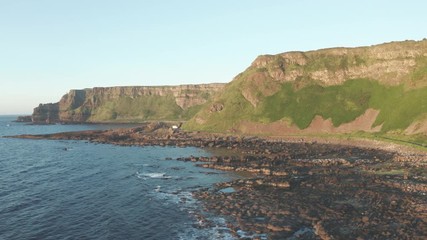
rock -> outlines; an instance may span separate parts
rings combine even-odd
[[[316,223],[313,228],[315,229],[315,234],[319,236],[322,240],[330,240],[332,239],[325,229],[324,228],[322,224],[324,224],[320,221]]]
[[[32,116],[18,116],[16,120],[16,122],[32,122]]]
[[[51,103],[47,104],[39,104],[39,106],[35,108],[34,109],[32,117],[32,122],[36,123],[45,124],[50,124],[54,123],[59,122],[59,104],[57,103]]]
[[[161,120],[177,120],[162,117],[156,115],[155,106],[157,99],[162,104],[175,104],[183,111],[191,107],[201,105],[207,102],[214,93],[222,90],[225,84],[218,83],[213,84],[184,85],[174,86],[161,86],[157,87],[145,86],[113,87],[98,87],[79,90],[71,90],[61,98],[58,103],[42,104],[35,108],[32,117],[34,122],[39,123],[70,122],[68,123],[94,121],[115,121],[119,120],[125,122],[134,121],[136,118],[148,120],[152,119]],[[97,111],[110,102],[117,102],[121,99],[128,101],[129,109],[120,109],[120,112],[115,109],[103,109],[103,115],[97,115]],[[140,102],[146,100],[151,101],[151,105],[141,106]],[[175,116],[177,112],[171,112],[167,114],[163,113],[163,116],[171,115]],[[130,107],[138,103],[140,107],[136,108]],[[138,112],[134,112],[137,108]],[[124,113],[124,115],[119,114]]]
[[[211,105],[210,110],[210,112],[219,112],[223,110],[224,106],[225,105],[218,103],[214,103],[216,104]]]
[[[289,231],[293,230],[292,229],[290,226],[283,225],[279,225],[267,224],[267,229],[268,229],[274,232]]]
[[[365,216],[362,217],[362,222],[364,223],[368,223],[369,221],[369,217]]]

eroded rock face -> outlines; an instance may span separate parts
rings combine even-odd
[[[84,122],[89,121],[97,114],[96,110],[101,106],[122,99],[127,99],[130,103],[135,99],[149,96],[154,97],[173,98],[176,105],[183,111],[188,109],[194,106],[203,104],[209,100],[215,93],[223,89],[225,84],[216,84],[185,85],[175,86],[149,87],[144,86],[122,87],[98,87],[89,89],[77,90],[71,90],[60,99],[59,103],[51,104],[41,104],[34,110],[33,117],[33,122],[41,123],[48,122]],[[122,119],[126,122],[126,116]]]
[[[57,103],[49,103],[47,104],[39,104],[39,106],[35,108],[33,112],[32,119],[33,122],[51,124],[49,123],[54,123],[59,121],[59,104]]]
[[[392,42],[369,47],[347,48],[335,48],[304,52],[288,52],[276,55],[261,55],[251,64],[251,68],[266,69],[269,75],[272,79],[284,82],[292,82],[304,77],[323,83],[325,85],[334,85],[341,84],[349,79],[362,78],[374,79],[384,84],[391,85],[397,85],[403,83],[407,77],[414,69],[417,63],[417,58],[424,57],[427,55],[427,41],[407,41],[403,42]]]
[[[32,122],[32,116],[18,116],[16,122]]]

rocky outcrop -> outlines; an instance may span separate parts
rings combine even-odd
[[[16,122],[25,122],[23,123],[28,122],[32,122],[32,116],[30,115],[26,116],[28,115],[24,116],[18,116],[16,120]]]
[[[75,90],[71,90],[60,99],[59,103],[51,104],[41,104],[34,109],[33,118],[33,122],[41,123],[50,122],[95,122],[99,121],[103,122],[116,121],[124,122],[148,120],[184,120],[192,116],[191,113],[185,113],[193,107],[206,103],[214,94],[223,89],[224,84],[216,84],[185,85],[175,86],[162,86],[156,87],[144,86],[122,87],[97,87],[89,89]],[[162,115],[155,113],[156,108],[162,108]]]
[[[50,103],[46,104],[39,104],[39,106],[35,108],[34,109],[32,117],[32,122],[49,124],[54,123],[59,121],[59,104],[57,103]]]
[[[302,78],[310,79],[325,85],[334,85],[341,84],[349,79],[362,78],[368,78],[377,80],[384,84],[391,85],[395,85],[403,83],[408,80],[408,75],[413,72],[420,58],[427,57],[427,40],[422,41],[416,41],[394,42],[367,47],[349,48],[335,48],[304,52],[288,52],[276,55],[263,55],[258,57],[250,66],[254,68],[266,70],[269,77],[275,80],[285,82],[291,82],[296,81]]]

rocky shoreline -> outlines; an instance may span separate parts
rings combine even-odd
[[[226,217],[233,232],[239,237],[239,231],[243,230],[256,239],[266,235],[270,239],[427,239],[427,153],[416,151],[393,145],[369,141],[353,141],[293,138],[281,139],[217,135],[187,132],[176,130],[163,123],[151,123],[137,128],[96,131],[89,131],[39,135],[23,135],[14,137],[33,139],[67,139],[130,146],[173,146],[182,147],[191,146],[216,150],[213,156],[180,158],[175,160],[196,162],[201,167],[246,173],[248,177],[230,182],[219,184],[213,188],[203,189],[194,193],[196,198],[202,201],[206,210]],[[201,225],[209,225],[206,219],[200,216]]]

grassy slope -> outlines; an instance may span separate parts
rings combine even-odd
[[[348,80],[342,85],[324,87],[317,85],[308,86],[297,91],[293,90],[291,84],[284,84],[281,91],[272,96],[266,98],[262,107],[257,111],[259,116],[263,115],[268,117],[271,122],[279,120],[285,117],[289,118],[301,129],[308,127],[315,116],[319,115],[326,119],[330,117],[335,127],[352,121],[365,112],[369,108],[380,109],[380,113],[376,121],[375,125],[383,124],[382,130],[387,131],[407,128],[414,120],[422,116],[427,111],[427,87],[405,91],[403,86],[386,87],[377,82],[364,79]]]
[[[124,97],[105,102],[94,110],[89,120],[95,122],[111,121],[124,122],[138,122],[150,120],[180,120],[186,117],[190,117],[188,113],[183,110],[177,105],[173,96],[168,94],[167,96],[143,96],[136,98]]]
[[[208,113],[205,108],[203,115],[209,115],[205,125],[198,125],[190,122],[187,126],[201,130],[216,131],[223,131],[229,129],[243,120],[248,120],[266,123],[274,122],[284,118],[289,119],[301,129],[308,127],[315,116],[319,115],[326,119],[330,118],[335,126],[352,121],[362,114],[369,108],[381,110],[375,125],[381,125],[384,132],[392,130],[405,129],[416,119],[420,119],[427,110],[427,87],[405,90],[403,85],[391,87],[384,86],[375,81],[364,79],[348,80],[342,85],[324,87],[319,85],[311,85],[298,90],[294,89],[291,83],[283,84],[281,90],[271,96],[264,98],[256,108],[249,104],[239,91],[242,83],[238,81],[229,84],[228,89],[217,102],[225,106],[223,111],[216,113]]]
[[[281,120],[290,121],[301,129],[308,127],[315,116],[319,115],[326,119],[330,118],[335,126],[352,121],[362,114],[370,107],[381,111],[376,120],[375,126],[382,125],[382,134],[389,133],[398,134],[415,121],[427,119],[427,56],[421,54],[414,59],[416,64],[409,73],[398,74],[394,71],[377,74],[378,79],[360,79],[346,80],[343,85],[325,86],[320,82],[311,78],[313,72],[326,72],[342,74],[341,70],[358,68],[362,69],[374,65],[381,65],[385,63],[384,56],[394,56],[400,60],[413,59],[407,53],[413,51],[426,52],[427,41],[406,41],[390,43],[371,47],[365,47],[350,49],[341,48],[312,51],[303,53],[299,52],[261,56],[247,69],[236,77],[231,83],[227,85],[223,93],[183,126],[188,129],[195,130],[222,132],[235,128],[244,120],[263,123],[270,123]],[[281,71],[288,76],[292,76],[294,72],[298,72],[299,76],[291,82],[287,82],[276,73]],[[223,104],[223,109],[219,112],[211,112],[211,104]],[[385,86],[389,79],[393,82],[402,82],[397,86]],[[295,60],[288,61],[291,54]],[[270,91],[273,87],[277,91]]]

